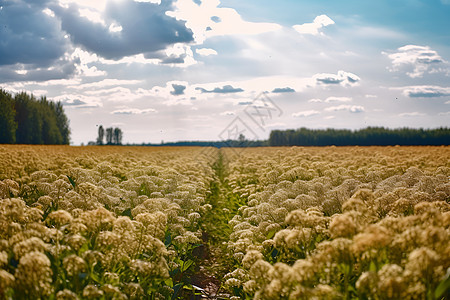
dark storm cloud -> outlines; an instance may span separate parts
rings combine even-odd
[[[0,82],[27,81],[44,81],[56,79],[65,79],[71,77],[71,75],[75,73],[76,67],[73,62],[65,60],[61,60],[54,62],[51,68],[37,68],[32,65],[25,65],[23,69],[23,74],[15,71],[19,69],[17,65],[9,65],[0,67]]]
[[[224,93],[222,94],[230,93],[234,93],[243,92],[244,90],[240,88],[234,88],[234,87],[230,85],[226,85],[222,87],[223,88],[217,87],[212,90],[207,90],[203,88],[197,87],[196,90],[200,90],[203,93]]]
[[[184,93],[185,88],[186,90],[186,86],[177,84],[172,84],[173,89],[174,90],[169,93],[176,96],[179,95],[183,95]]]
[[[78,5],[72,4],[67,8],[55,5],[52,8],[57,16],[61,19],[61,25],[63,30],[70,34],[71,39],[75,44],[80,45],[86,49],[108,59],[119,59],[123,57],[142,53],[146,53],[148,57],[153,52],[157,52],[173,44],[193,41],[193,35],[191,30],[187,29],[184,21],[178,21],[174,18],[167,16],[166,11],[170,10],[172,5],[172,1],[163,1],[160,5],[152,3],[143,2],[125,1],[118,2],[110,1],[107,6],[103,16],[107,25],[90,21],[84,17],[80,16]],[[108,25],[114,23],[120,25],[123,29],[119,32],[111,32]]]
[[[295,90],[289,87],[284,87],[286,88],[276,88],[271,92],[274,93],[288,93],[295,92]]]
[[[64,33],[60,30],[58,20],[42,11],[45,10],[44,1],[28,1],[29,3],[22,1],[1,1],[0,20],[0,66],[18,64],[31,64],[37,67],[47,67],[64,54],[68,46]]]
[[[173,55],[163,58],[162,57],[161,63],[164,64],[182,64],[186,61],[183,60],[186,58],[186,54],[183,54],[179,56]]]

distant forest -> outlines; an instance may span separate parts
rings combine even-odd
[[[369,127],[367,128],[353,131],[345,129],[312,129],[302,128],[295,130],[273,130],[270,134],[268,142],[269,146],[326,146],[330,145],[341,146],[355,146],[353,145],[366,146],[377,145],[377,146],[400,145],[450,145],[450,128],[424,129],[414,129],[408,128],[390,129],[382,127]]]
[[[60,102],[56,103],[48,100],[44,96],[37,100],[35,97],[24,92],[19,93],[14,96],[0,88],[0,144],[69,144],[70,140],[70,134],[69,121]]]

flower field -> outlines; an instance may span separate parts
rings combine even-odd
[[[191,147],[110,147],[29,146],[0,145],[0,299],[340,299],[444,299],[449,297],[450,281],[450,147],[315,147],[223,149]]]

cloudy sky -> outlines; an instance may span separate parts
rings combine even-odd
[[[96,139],[98,125],[120,127],[124,133],[124,142],[135,143],[186,140],[218,140],[236,137],[240,132],[250,139],[266,139],[272,129],[311,128],[342,128],[357,129],[369,126],[431,128],[450,125],[450,0],[379,0],[375,1],[333,0],[308,1],[304,0],[133,0],[0,0],[0,87],[13,93],[25,91],[63,103],[72,129],[72,143],[76,145]]]

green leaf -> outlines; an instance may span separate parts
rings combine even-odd
[[[132,218],[131,208],[128,208],[122,212],[121,215],[124,216],[128,216],[131,220]]]
[[[375,263],[373,262],[375,261],[371,261],[369,269],[369,271],[373,272],[377,272],[377,268]]]
[[[68,175],[66,175],[69,181],[73,187],[74,189],[76,187],[76,183],[72,177]]]
[[[270,230],[267,234],[266,237],[267,239],[271,239],[275,234],[277,231],[276,229],[272,229],[274,230]]]
[[[101,284],[102,283],[100,278],[99,275],[94,272],[91,272],[90,274],[90,278],[97,283]]]
[[[172,296],[172,300],[176,299],[179,292],[183,286],[183,283],[180,283],[176,284],[173,288],[174,292]]]
[[[164,243],[166,247],[170,246],[171,244],[172,238],[171,240],[171,235],[172,234],[168,233],[165,238],[165,239]]]
[[[446,276],[446,278],[440,282],[435,291],[435,297],[436,299],[440,299],[445,298],[446,295],[445,294],[450,292],[450,276]]]
[[[183,263],[181,268],[181,272],[185,272],[194,262],[194,261],[190,259],[188,260]]]
[[[172,287],[173,287],[173,282],[172,278],[170,278],[164,281],[167,286]]]

